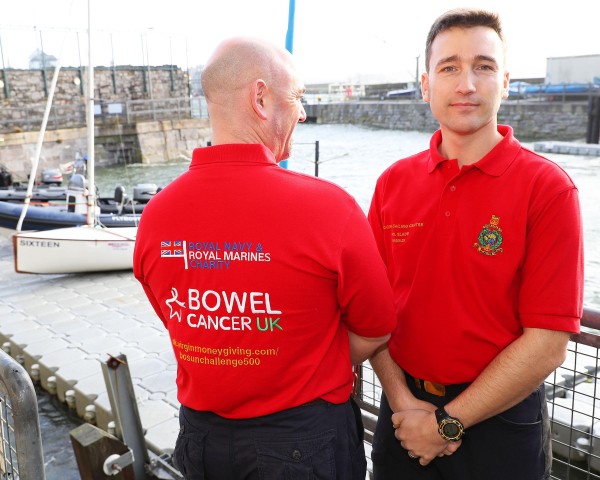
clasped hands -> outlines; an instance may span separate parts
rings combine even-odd
[[[443,439],[439,433],[437,421],[434,413],[435,409],[434,405],[422,403],[423,408],[419,408],[403,410],[397,412],[392,415],[392,421],[395,431],[395,438],[399,440],[402,447],[407,450],[408,455],[418,461],[423,466],[428,465],[434,458],[452,454],[461,446],[461,441],[448,441]]]

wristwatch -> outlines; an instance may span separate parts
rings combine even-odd
[[[438,432],[445,440],[452,441],[457,441],[461,439],[464,433],[464,426],[457,418],[451,417],[442,406],[435,411],[435,415],[438,423]]]

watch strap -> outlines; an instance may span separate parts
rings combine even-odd
[[[439,408],[435,410],[435,414],[438,425],[438,431],[444,439],[454,441],[458,440],[463,437],[464,431],[464,427],[462,423],[456,418],[451,416],[447,413],[443,407],[439,407]],[[453,424],[458,429],[458,433],[455,437],[447,435],[444,431],[445,427],[449,424]]]
[[[445,411],[444,407],[440,407],[435,410],[435,414],[438,425],[444,418],[448,418],[451,416]]]

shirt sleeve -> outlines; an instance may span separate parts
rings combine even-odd
[[[396,323],[393,300],[392,290],[386,274],[385,266],[378,252],[374,237],[366,218],[359,206],[355,205],[354,210],[350,216],[342,234],[342,242],[339,259],[338,278],[338,300],[342,310],[342,321],[346,324],[347,328],[358,335],[368,337],[378,337],[390,333],[394,328]]]
[[[167,324],[163,316],[159,303],[150,287],[145,280],[144,269],[144,256],[148,256],[148,250],[146,247],[146,243],[144,240],[143,230],[141,224],[138,228],[138,233],[134,250],[133,263],[133,272],[134,276],[141,285],[148,299],[154,310],[166,328]]]
[[[532,209],[527,234],[526,254],[522,270],[522,280],[519,299],[519,313],[523,327],[541,328],[565,331],[575,333],[579,332],[583,303],[584,267],[582,226],[577,188],[572,187],[543,202],[538,209]]]

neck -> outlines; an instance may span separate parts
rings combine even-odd
[[[263,143],[259,132],[247,122],[241,124],[236,119],[230,118],[221,118],[216,116],[211,119],[211,133],[213,145],[226,144],[248,144]]]
[[[446,158],[451,159],[457,159],[459,168],[465,165],[469,165],[474,164],[490,152],[504,137],[497,131],[496,125],[494,125],[494,130],[489,129],[468,135],[461,135],[451,131],[447,131],[442,126],[442,141],[438,148],[440,154]]]

